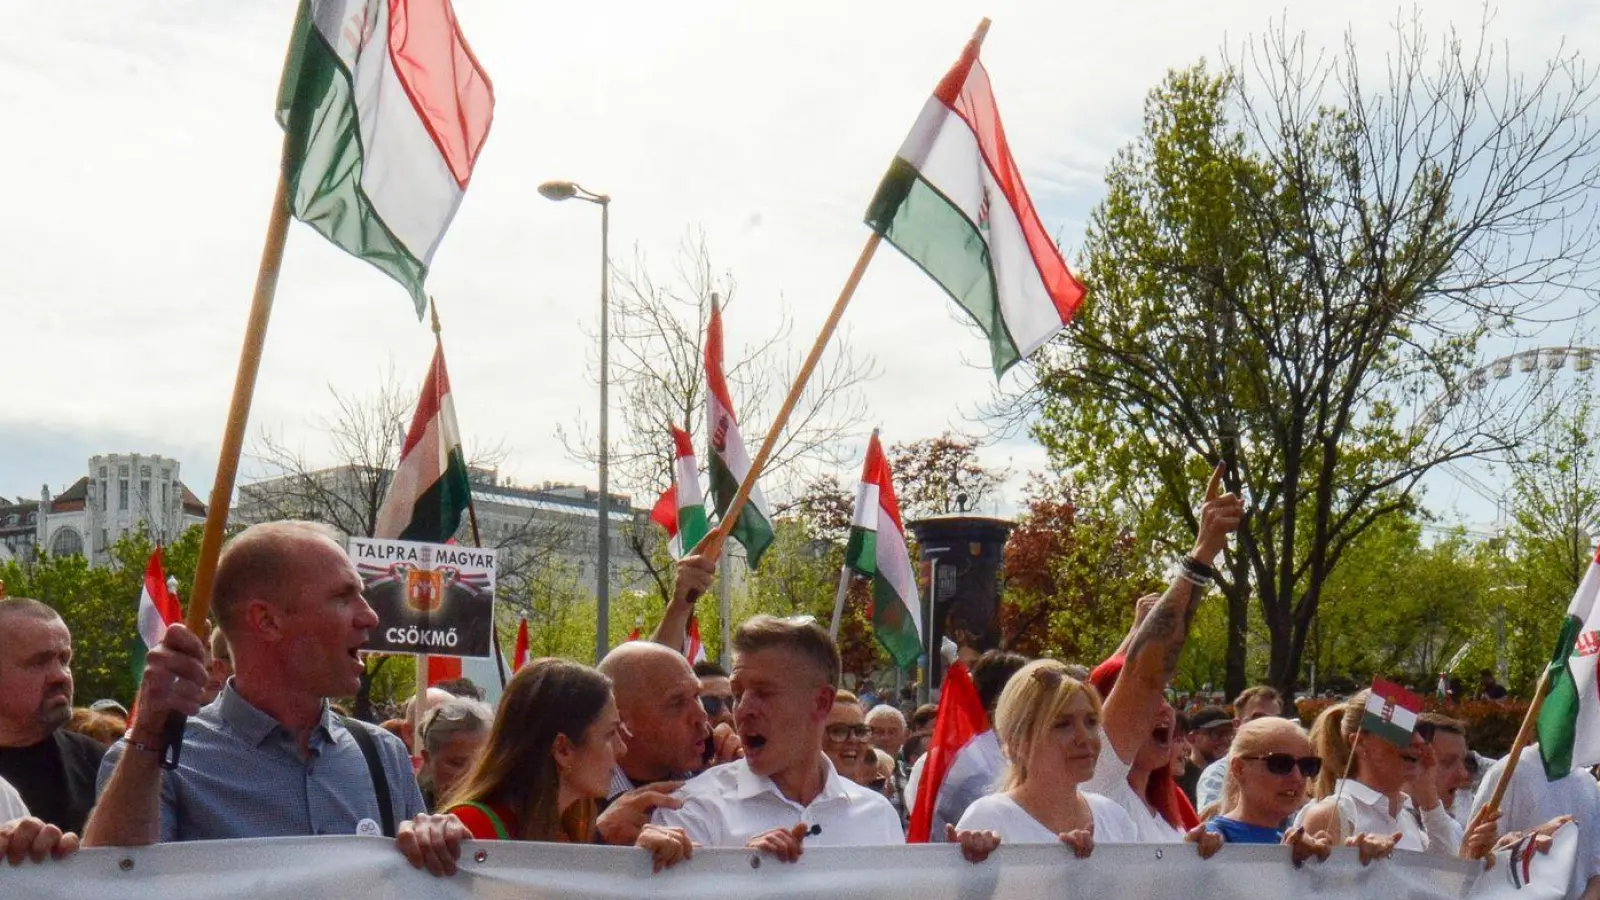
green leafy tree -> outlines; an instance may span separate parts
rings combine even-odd
[[[1572,285],[1589,286],[1597,234],[1573,222],[1581,205],[1567,202],[1600,184],[1600,137],[1585,116],[1595,85],[1571,56],[1550,60],[1540,77],[1501,83],[1483,50],[1454,39],[1433,55],[1417,28],[1403,29],[1387,83],[1369,84],[1353,53],[1308,55],[1302,39],[1277,32],[1253,47],[1241,63],[1215,73],[1202,64],[1171,73],[1147,98],[1144,130],[1107,169],[1107,198],[1094,210],[1084,249],[1091,299],[1066,337],[1035,358],[1036,385],[1012,415],[1042,414],[1035,431],[1058,466],[1102,486],[1111,500],[1165,516],[1170,550],[1181,552],[1195,528],[1196,487],[1217,460],[1227,464],[1229,489],[1245,493],[1250,510],[1221,569],[1227,616],[1226,687],[1231,693],[1246,685],[1251,599],[1258,604],[1268,637],[1267,680],[1287,690],[1298,684],[1307,641],[1329,579],[1356,539],[1386,517],[1413,513],[1419,479],[1439,465],[1512,447],[1532,380],[1521,397],[1466,390],[1479,341],[1531,314]]]

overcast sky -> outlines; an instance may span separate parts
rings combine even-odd
[[[1380,71],[1398,9],[1392,2],[1052,3],[1039,0],[774,3],[456,0],[461,27],[496,85],[496,119],[464,203],[436,258],[429,286],[442,303],[458,416],[469,441],[501,442],[511,451],[503,470],[521,481],[594,481],[589,469],[564,455],[555,428],[595,414],[591,333],[597,312],[598,214],[591,206],[543,202],[535,187],[561,177],[613,195],[613,259],[641,251],[664,272],[688,230],[703,228],[716,266],[736,275],[742,301],[726,325],[731,352],[771,331],[781,301],[792,313],[797,344],[813,337],[868,233],[860,217],[882,173],[926,98],[982,15],[995,20],[983,52],[1015,153],[1047,227],[1074,256],[1109,158],[1140,129],[1144,94],[1166,73],[1276,26],[1276,19],[1333,49],[1351,23],[1374,74]],[[0,152],[6,179],[0,217],[0,328],[11,364],[0,404],[0,495],[59,490],[83,474],[89,454],[136,451],[175,454],[196,493],[208,495],[281,145],[270,111],[295,4],[287,0],[0,0],[0,103],[9,124]],[[407,386],[421,381],[432,339],[401,287],[296,223],[291,232],[252,417],[252,437],[265,427],[330,463],[316,425],[333,411],[328,387],[361,394],[393,368]],[[875,355],[880,373],[864,394],[888,442],[956,429],[994,386],[983,342],[933,283],[891,251],[878,254],[845,320],[855,343]],[[1505,8],[1489,26],[1518,69],[1536,66],[1564,36],[1588,53],[1600,39],[1600,9],[1591,3],[1545,0]],[[1428,28],[1476,30],[1484,8],[1475,2],[1432,2],[1420,8]],[[1022,472],[1043,465],[1043,453],[1022,438],[985,449],[986,461]],[[766,427],[765,416],[744,426],[753,444]],[[1002,508],[1018,499],[1014,478]]]

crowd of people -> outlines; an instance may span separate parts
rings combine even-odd
[[[422,710],[377,726],[341,713],[336,700],[355,694],[364,668],[360,652],[377,621],[337,533],[309,522],[278,522],[252,526],[228,542],[216,572],[212,612],[218,629],[205,639],[176,624],[149,654],[131,720],[119,708],[73,711],[72,636],[54,609],[24,597],[0,599],[0,845],[12,864],[61,858],[82,846],[135,846],[174,841],[342,834],[387,836],[413,865],[444,877],[455,872],[464,842],[498,840],[589,843],[641,848],[665,869],[708,847],[748,848],[793,862],[809,847],[902,844],[923,783],[937,708],[882,697],[868,682],[846,691],[834,640],[812,619],[757,616],[733,629],[730,670],[688,662],[679,650],[694,602],[710,585],[715,566],[697,555],[678,562],[673,596],[655,641],[625,642],[593,667],[558,658],[535,659],[513,675],[496,709],[464,690],[423,692]],[[1212,482],[1192,552],[1178,563],[1166,593],[1141,599],[1129,635],[1114,655],[1092,667],[992,650],[970,666],[987,726],[955,754],[934,790],[931,839],[954,842],[977,865],[1007,844],[1059,844],[1070,857],[1090,857],[1097,843],[1188,843],[1207,859],[1228,843],[1283,843],[1298,865],[1351,845],[1366,864],[1401,851],[1481,858],[1497,845],[1529,836],[1545,847],[1553,830],[1575,819],[1584,846],[1579,873],[1589,898],[1600,897],[1600,790],[1587,772],[1546,783],[1536,755],[1518,765],[1498,814],[1482,811],[1507,762],[1475,772],[1462,723],[1429,714],[1404,748],[1363,732],[1364,692],[1326,709],[1308,733],[1270,687],[1247,689],[1230,704],[1177,712],[1166,696],[1194,614],[1244,507]],[[187,716],[177,759],[164,755],[168,719]],[[414,719],[422,767],[414,769],[410,744]]]

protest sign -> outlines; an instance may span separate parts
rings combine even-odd
[[[496,553],[493,549],[354,537],[349,540],[348,552],[364,583],[364,595],[379,617],[379,625],[371,631],[367,652],[486,658],[491,652]]]

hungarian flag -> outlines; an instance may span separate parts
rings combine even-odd
[[[1408,748],[1419,717],[1423,709],[1423,699],[1399,685],[1379,678],[1373,678],[1360,728],[1403,749]]]
[[[530,651],[530,640],[526,616],[520,617],[513,657],[513,674],[521,670],[528,660]]]
[[[675,447],[674,483],[660,497],[651,512],[651,519],[668,533],[670,554],[675,559],[680,559],[697,545],[705,536],[709,529],[699,478],[698,466],[690,435],[676,426],[672,430]]]
[[[367,261],[400,282],[412,295],[420,319],[427,301],[423,286],[433,256],[462,199],[490,126],[494,104],[492,85],[465,42],[449,0],[302,0],[277,98],[276,118],[288,136],[284,166],[290,183],[290,211],[346,251]]]
[[[178,599],[168,588],[166,574],[163,567],[163,550],[158,546],[150,556],[144,576],[137,615],[137,627],[141,640],[133,642],[131,650],[131,670],[136,682],[142,678],[148,652],[160,642],[169,625],[182,621],[182,613]]]
[[[870,438],[860,484],[857,492],[845,560],[847,566],[873,580],[873,626],[878,640],[901,668],[913,664],[923,650],[917,587],[904,536],[904,529],[888,463],[875,429]]]
[[[709,465],[711,491],[714,505],[719,516],[726,512],[751,466],[738,425],[723,371],[723,339],[720,309],[713,302],[704,355],[708,386],[707,405],[707,428],[711,449]],[[730,534],[745,547],[749,568],[756,568],[763,553],[774,539],[771,514],[758,486],[754,486]]]
[[[640,626],[635,626],[630,632],[626,640],[629,641],[636,641],[641,639],[640,630]]]
[[[1039,219],[1008,145],[987,74],[978,57],[979,44],[975,38],[937,87],[893,161],[867,212],[866,223],[936,280],[988,336],[993,367],[998,376],[1059,332],[1082,304],[1086,288],[1072,275]]]
[[[1575,768],[1600,764],[1600,684],[1597,680],[1597,665],[1600,661],[1600,605],[1595,601],[1600,592],[1600,554],[1596,555],[1569,605],[1547,677],[1550,687],[1537,722],[1540,752],[1548,780],[1555,780],[1568,774]]]
[[[960,750],[975,737],[989,728],[988,721],[981,701],[964,663],[956,661],[946,672],[940,696],[936,720],[926,755],[906,838],[908,843],[927,843],[937,798],[945,776]]]
[[[402,452],[400,461],[378,513],[374,537],[441,543],[451,540],[469,503],[470,486],[441,344],[437,345]]]
[[[692,665],[705,661],[707,657],[702,641],[697,617],[691,616],[688,625],[687,632],[686,645],[683,651],[686,658]]]

